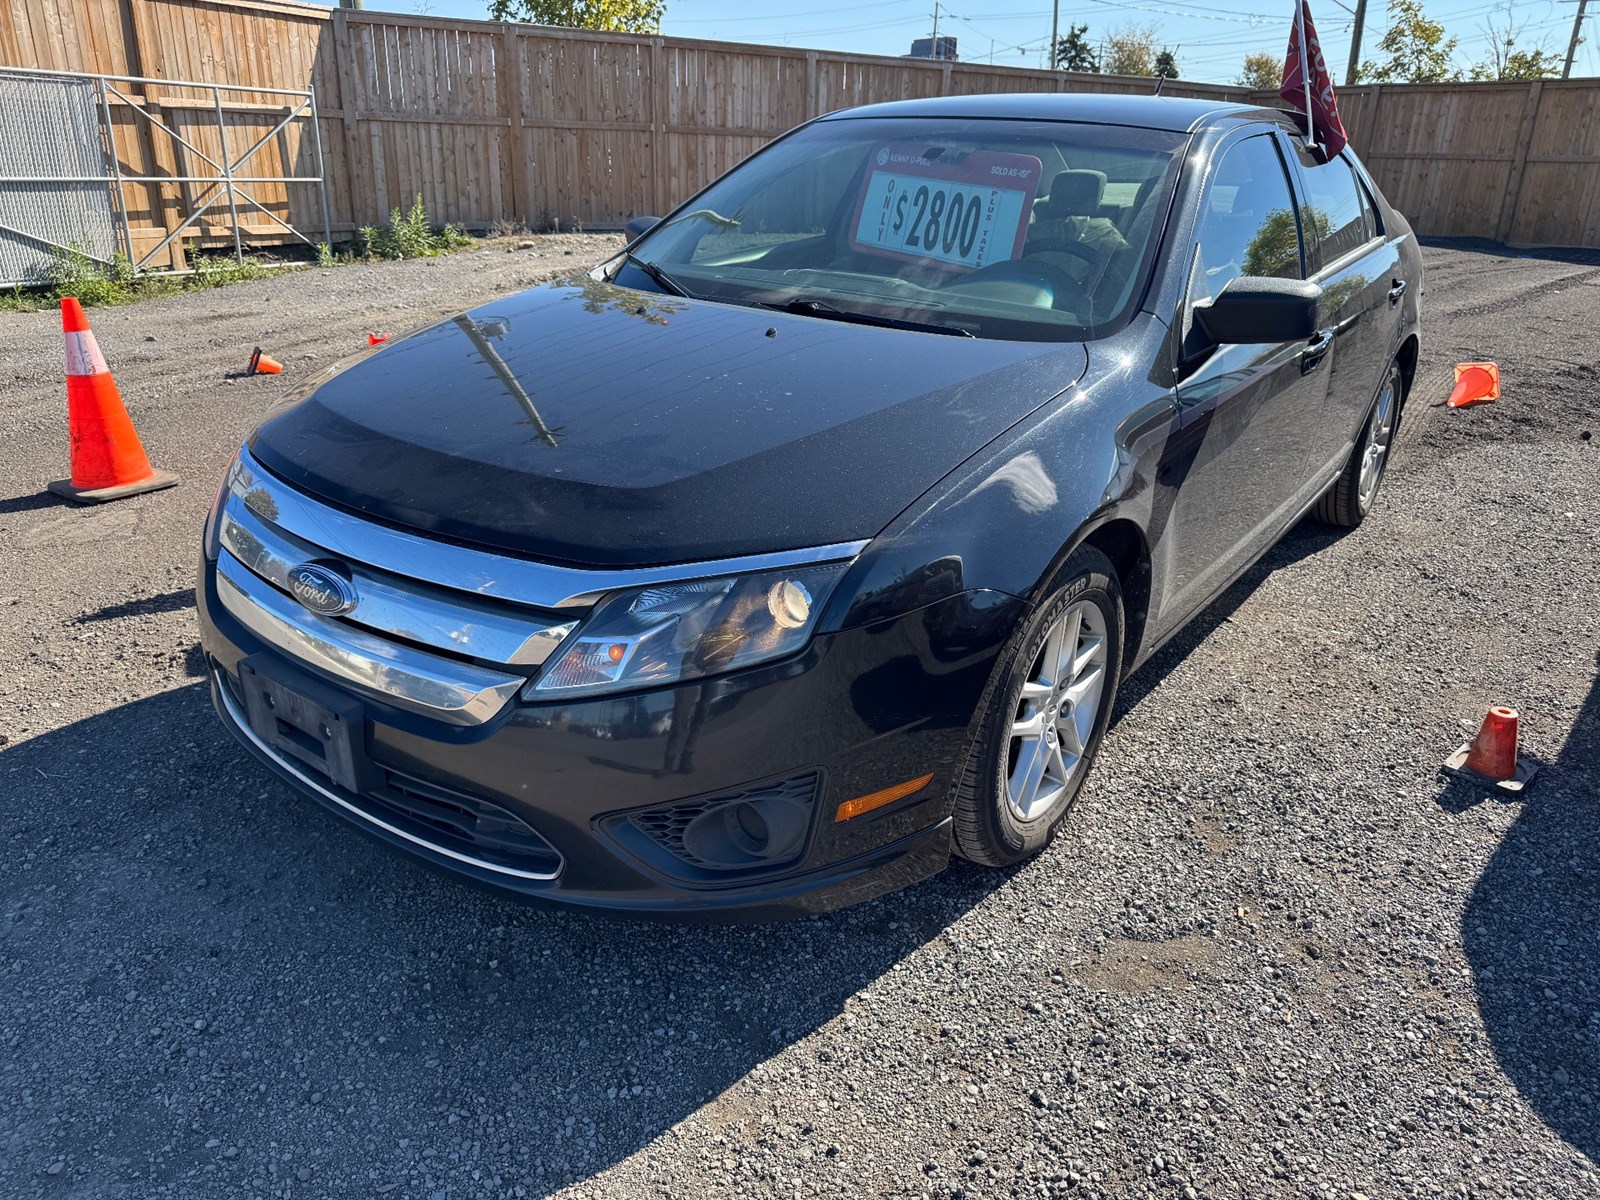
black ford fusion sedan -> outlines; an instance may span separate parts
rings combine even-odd
[[[363,830],[438,867],[533,898],[640,913],[778,916],[851,904],[936,873],[956,854],[982,864],[1012,864],[1044,847],[1083,786],[1123,679],[1303,516],[1355,527],[1372,507],[1417,360],[1420,265],[1414,237],[1353,156],[1310,151],[1285,113],[1174,98],[1050,95],[929,99],[836,112],[778,139],[662,220],[642,219],[629,249],[596,270],[508,297],[385,346],[321,380],[258,427],[229,469],[206,531],[199,607],[216,706],[229,728],[278,774]]]

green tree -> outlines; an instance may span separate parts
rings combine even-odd
[[[1389,0],[1389,27],[1377,46],[1385,58],[1363,62],[1358,72],[1358,82],[1432,83],[1452,81],[1460,78],[1460,72],[1453,66],[1452,57],[1460,40],[1454,36],[1446,36],[1444,25],[1426,18],[1419,0]]]
[[[1301,228],[1312,246],[1327,236],[1330,224],[1327,214],[1303,205],[1298,227],[1293,212],[1287,208],[1270,210],[1257,233],[1246,248],[1243,274],[1257,276],[1275,276],[1291,265],[1298,272]]]
[[[1282,81],[1283,67],[1282,60],[1270,53],[1260,52],[1245,55],[1240,75],[1235,80],[1235,84],[1259,91],[1277,91]]]
[[[1483,28],[1488,47],[1489,57],[1472,65],[1467,78],[1473,81],[1523,81],[1550,78],[1560,75],[1563,58],[1541,45],[1529,50],[1516,47],[1525,26],[1514,25],[1512,11],[1508,5],[1502,24],[1493,17],[1488,18]]]
[[[1066,36],[1057,37],[1054,58],[1054,67],[1059,70],[1089,73],[1099,73],[1100,67],[1098,55],[1087,40],[1088,24],[1070,25]]]
[[[587,29],[609,32],[658,33],[665,6],[665,0],[491,0],[489,11],[491,19],[499,21],[519,21],[545,25]]]
[[[1155,58],[1153,70],[1155,75],[1169,79],[1178,77],[1178,66],[1174,52],[1169,48],[1164,47]]]
[[[1106,38],[1102,69],[1109,74],[1136,76],[1154,76],[1157,56],[1155,47],[1156,29],[1152,24],[1144,27],[1129,24],[1111,33]]]

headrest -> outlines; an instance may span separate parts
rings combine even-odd
[[[1049,219],[1058,219],[1071,216],[1098,216],[1107,178],[1104,172],[1069,168],[1056,174],[1039,216]]]

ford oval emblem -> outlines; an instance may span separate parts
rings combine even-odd
[[[351,583],[333,570],[313,563],[303,563],[288,570],[287,580],[291,592],[304,607],[321,615],[335,616],[347,613],[356,606],[357,596]]]

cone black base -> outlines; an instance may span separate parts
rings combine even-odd
[[[79,504],[95,504],[173,487],[180,481],[178,475],[168,472],[156,470],[147,478],[122,485],[95,489],[81,489],[74,486],[70,480],[52,481],[47,486],[50,492]]]
[[[1538,766],[1519,754],[1516,763],[1516,772],[1511,778],[1503,780],[1492,779],[1466,767],[1465,763],[1472,746],[1470,742],[1463,745],[1442,764],[1441,770],[1452,776],[1508,796],[1520,797],[1538,771]]]

